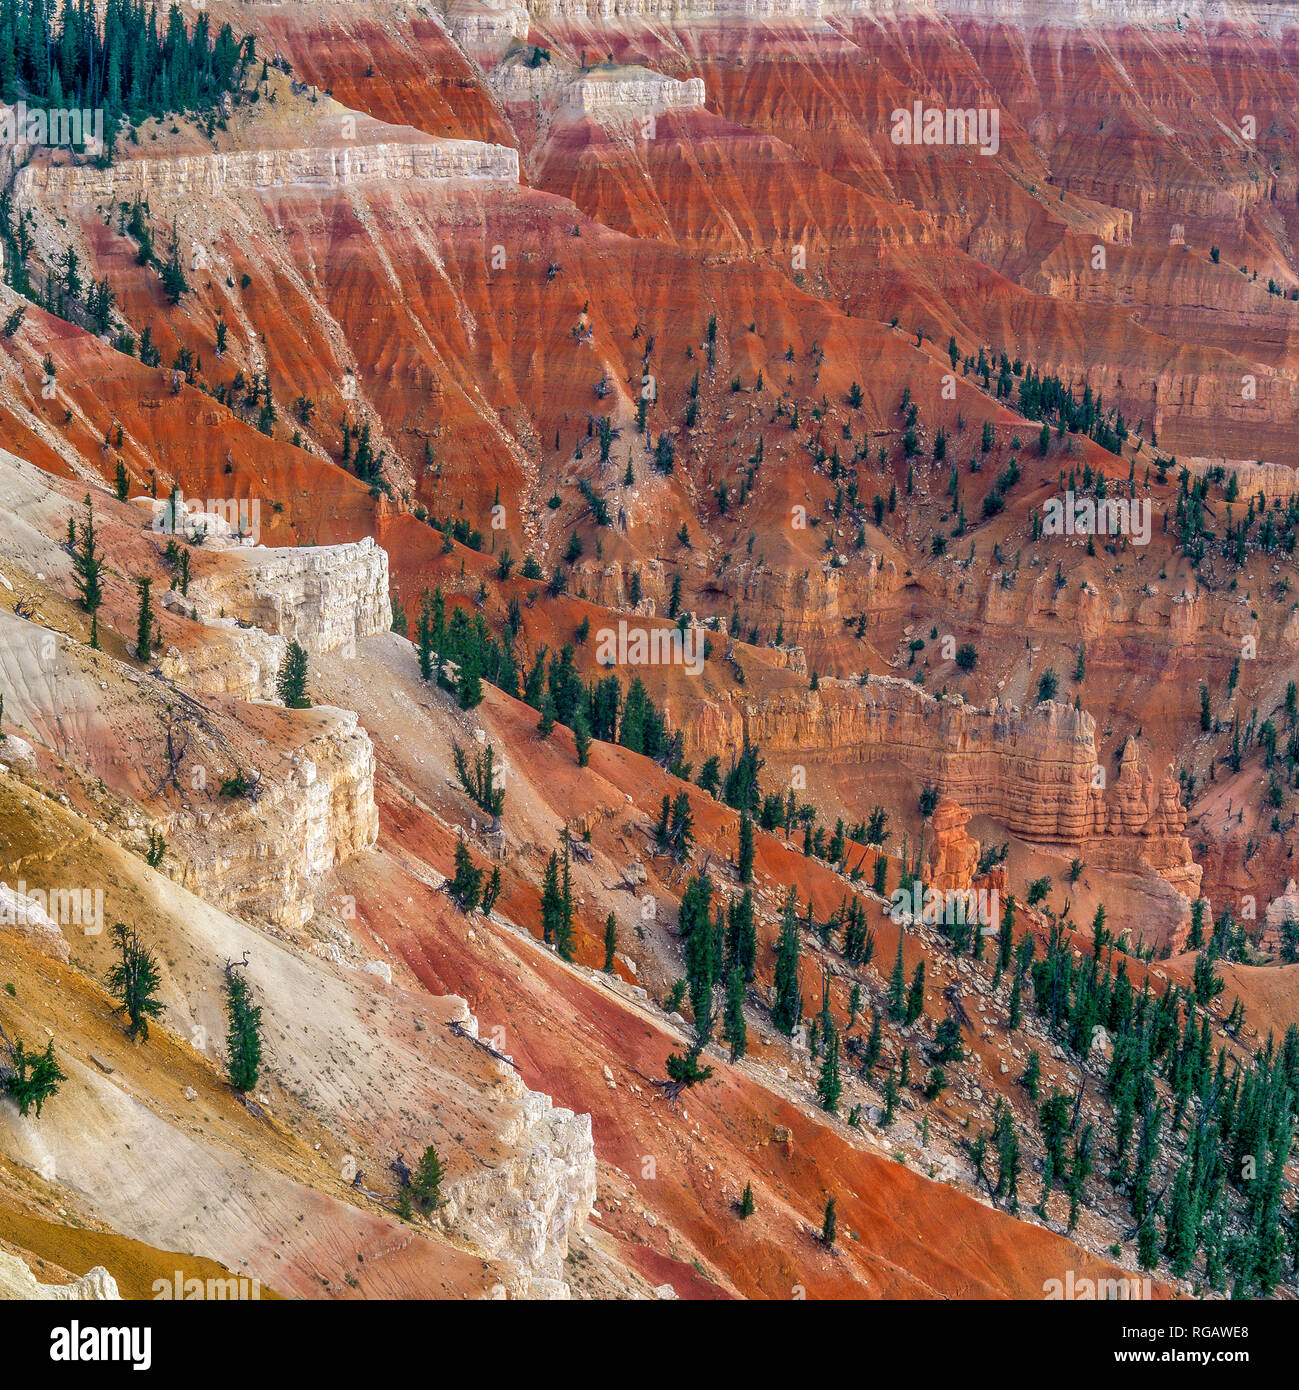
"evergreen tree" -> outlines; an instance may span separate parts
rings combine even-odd
[[[752,889],[747,889],[738,899],[733,900],[728,908],[728,927],[726,953],[726,962],[740,967],[746,985],[754,982],[756,970],[757,942],[754,918]]]
[[[906,979],[904,967],[902,933],[899,932],[897,956],[891,973],[886,997],[889,1016],[895,1021],[903,1020],[906,1008]]]
[[[747,813],[742,815],[740,820],[738,856],[737,864],[739,883],[747,885],[752,882],[755,853],[753,821]]]
[[[710,755],[703,764],[695,783],[711,796],[716,797],[720,786],[720,758],[716,755]]]
[[[73,565],[83,610],[91,615],[90,647],[99,649],[97,614],[103,598],[101,577],[103,565],[102,556],[97,547],[97,538],[91,496],[87,494],[84,501],[85,517],[79,527],[69,519],[69,540],[75,538],[73,549]]]
[[[137,626],[137,638],[135,653],[138,660],[146,663],[151,655],[151,649],[154,618],[150,602],[151,577],[143,576],[136,580],[139,599]]]
[[[1027,1065],[1018,1082],[1025,1090],[1031,1099],[1036,1103],[1039,1097],[1039,1089],[1041,1078],[1041,1061],[1038,1049],[1033,1049],[1030,1053]]]
[[[445,1169],[433,1146],[428,1146],[424,1151],[410,1183],[410,1191],[415,1205],[427,1216],[443,1204],[440,1190],[445,1174]]]
[[[453,758],[459,779],[466,792],[479,807],[493,816],[500,816],[503,811],[505,792],[503,781],[503,768],[498,768],[495,761],[495,746],[489,743],[474,755],[474,760],[471,766],[464,750],[457,742],[453,741]]]
[[[579,767],[587,767],[589,763],[592,738],[589,725],[584,712],[580,708],[574,716],[572,726],[578,763]]]
[[[780,931],[775,950],[774,1000],[772,1010],[773,1025],[781,1032],[788,1036],[792,1035],[800,1022],[802,1013],[801,990],[799,975],[800,932],[796,909],[797,900],[795,891],[791,886],[784,906]]]
[[[20,1037],[12,1045],[0,1038],[0,1048],[8,1055],[0,1056],[0,1089],[12,1099],[18,1108],[20,1116],[26,1118],[34,1105],[38,1119],[45,1101],[57,1094],[59,1084],[67,1079],[55,1059],[53,1040],[49,1041],[44,1052],[28,1052]]]
[[[540,906],[540,914],[544,941],[551,944],[556,938],[563,915],[563,900],[560,882],[558,853],[552,850],[548,860],[543,879]]]
[[[828,1198],[824,1212],[821,1239],[826,1248],[832,1248],[835,1242],[837,1225],[836,1206],[836,1199],[832,1196]]]
[[[900,1096],[898,1081],[894,1069],[890,1068],[886,1075],[883,1093],[885,1103],[881,1122],[882,1128],[888,1128],[894,1119]]]
[[[245,977],[237,971],[237,965],[228,963],[225,972],[225,989],[228,1030],[227,1041],[227,1072],[231,1085],[242,1093],[250,1092],[257,1086],[262,1056],[261,1007],[253,1004],[248,983]]]
[[[904,1017],[905,1023],[910,1024],[914,1023],[923,1015],[924,1005],[924,963],[923,958],[917,965],[907,996]]]
[[[555,923],[554,938],[557,951],[563,960],[570,961],[574,959],[574,941],[573,937],[574,905],[571,882],[571,856],[567,836],[564,841],[563,856],[560,862],[559,893],[559,913]]]
[[[882,1016],[880,1010],[874,1009],[872,1017],[872,1027],[862,1055],[862,1063],[861,1070],[863,1075],[868,1077],[877,1064],[882,1052]]]
[[[286,708],[302,709],[311,708],[311,700],[306,696],[307,653],[297,641],[293,639],[290,643],[278,672],[276,684],[277,694]]]
[[[126,1013],[129,1021],[128,1035],[133,1039],[148,1041],[149,1020],[160,1016],[165,1008],[156,996],[162,980],[153,954],[141,944],[136,930],[118,922],[113,928],[112,936],[120,957],[107,974],[108,988],[120,1001],[117,1011]]]
[[[1068,1228],[1071,1232],[1076,1227],[1085,1185],[1093,1170],[1093,1131],[1091,1125],[1086,1125],[1075,1140],[1073,1157],[1067,1184],[1070,1206]]]
[[[604,937],[605,958],[603,968],[606,973],[615,973],[615,958],[617,946],[617,925],[615,916],[611,911],[606,918]]]
[[[482,891],[480,906],[484,915],[490,915],[500,894],[501,888],[501,881],[500,870],[498,866],[493,866],[492,871]]]
[[[740,1200],[738,1210],[741,1219],[746,1219],[753,1214],[756,1209],[756,1204],[750,1180],[745,1187]]]
[[[189,289],[180,260],[180,247],[175,225],[173,221],[171,250],[167,261],[162,269],[161,276],[163,290],[169,302],[174,306]]]
[[[537,731],[543,739],[547,739],[554,728],[557,721],[557,715],[553,697],[548,690],[544,695],[541,710],[541,714],[537,724]]]
[[[461,709],[471,709],[481,704],[483,697],[482,683],[475,659],[467,654],[459,663],[457,690],[458,702]]]
[[[476,867],[469,851],[463,842],[457,842],[454,859],[455,872],[448,889],[463,912],[470,913],[479,905],[484,875],[482,870]]]
[[[837,1115],[839,1102],[842,1092],[842,1083],[840,1071],[840,1044],[838,1032],[831,1021],[824,1034],[822,1067],[818,1078],[817,1091],[818,1099],[823,1109]]]
[[[1006,1200],[1008,1210],[1014,1212],[1018,1206],[1018,1180],[1020,1172],[1020,1149],[1012,1115],[1003,1102],[999,1100],[993,1128],[993,1138],[997,1150],[999,1167],[998,1178],[994,1191],[995,1198]]]
[[[1184,1279],[1192,1267],[1198,1236],[1198,1224],[1190,1189],[1190,1163],[1185,1161],[1179,1168],[1173,1183],[1172,1195],[1166,1218],[1164,1249],[1175,1277]]]
[[[722,953],[718,937],[720,930],[720,915],[716,926],[710,916],[712,882],[707,876],[694,875],[688,883],[682,897],[679,918],[679,931],[685,943],[686,978],[695,1019],[696,1037],[706,1040],[711,1036],[713,991],[718,979]]]

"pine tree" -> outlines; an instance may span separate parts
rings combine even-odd
[[[433,626],[429,595],[425,589],[416,626],[416,644],[421,678],[426,682],[432,679],[434,655],[433,638]]]
[[[83,609],[92,616],[90,645],[94,650],[99,648],[97,613],[103,598],[101,577],[103,562],[98,547],[91,496],[87,494],[84,500],[85,518],[79,527],[69,519],[69,538],[76,537],[73,555],[73,564]]]
[[[548,689],[544,696],[539,720],[536,727],[539,734],[543,739],[547,739],[554,728],[557,721],[557,714],[554,699]]]
[[[889,1015],[894,1021],[899,1021],[904,1017],[906,1005],[906,979],[904,967],[902,935],[900,931],[896,959],[890,977],[886,998]]]
[[[753,1214],[756,1209],[756,1204],[752,1188],[751,1181],[747,1182],[741,1197],[738,1208],[740,1219],[746,1219]]]
[[[752,883],[755,852],[753,823],[751,817],[746,813],[741,816],[739,831],[739,841],[737,865],[739,882],[746,885]]]
[[[557,950],[562,959],[569,961],[574,959],[573,925],[574,917],[574,906],[571,883],[571,857],[567,837],[564,842],[563,858],[560,862],[559,905],[560,910],[555,929],[555,942]]]
[[[617,944],[617,925],[615,916],[611,911],[606,918],[604,938],[605,956],[603,968],[606,973],[615,973],[615,959]]]
[[[151,577],[143,576],[136,580],[137,589],[139,594],[139,604],[137,624],[137,638],[135,653],[138,660],[145,663],[150,659],[154,618],[150,602]]]
[[[311,702],[306,694],[307,652],[295,639],[291,641],[277,675],[276,686],[278,696],[286,708],[297,709],[311,708]]]
[[[173,221],[171,250],[168,259],[161,272],[163,291],[172,305],[177,304],[181,298],[189,289],[180,260],[180,249],[175,223]]]
[[[1194,951],[1202,949],[1204,944],[1204,918],[1205,900],[1201,897],[1192,902],[1190,930],[1187,941],[1187,949]]]
[[[125,467],[123,459],[119,457],[116,462],[115,477],[115,494],[120,501],[126,501],[129,493],[129,479]]]
[[[540,914],[544,942],[551,943],[556,939],[563,913],[563,902],[559,874],[559,860],[557,852],[551,851],[544,874],[540,905]]]
[[[227,963],[225,975],[226,1009],[228,1026],[227,1047],[227,1073],[231,1084],[238,1092],[249,1093],[257,1086],[262,1056],[261,1021],[261,1007],[252,1003],[248,982],[244,976],[238,973],[236,964]]]
[[[818,1099],[823,1109],[837,1116],[839,1102],[842,1092],[842,1082],[840,1072],[840,1044],[838,1032],[832,1021],[824,1033],[823,1060],[817,1086]]]
[[[799,976],[800,932],[796,909],[797,900],[795,891],[791,886],[784,907],[781,927],[775,950],[774,998],[772,1016],[774,1026],[787,1036],[791,1036],[800,1022],[802,1013],[801,990]]]
[[[754,982],[756,971],[757,941],[754,920],[752,889],[746,889],[744,893],[730,904],[728,911],[727,959],[741,968],[746,985]]]
[[[458,703],[461,709],[471,709],[477,707],[483,700],[482,682],[474,655],[466,652],[459,663],[459,672],[457,686]]]
[[[712,1003],[718,952],[710,916],[712,882],[706,875],[694,875],[683,892],[679,915],[679,930],[684,940],[686,975],[695,1022],[696,1036],[705,1039],[710,1036],[712,1024]]]
[[[862,1057],[861,1071],[863,1075],[868,1077],[878,1062],[882,1052],[882,1016],[880,1010],[874,1009],[873,1013],[871,1030]]]
[[[1185,1161],[1179,1169],[1174,1180],[1170,1207],[1166,1216],[1165,1252],[1168,1256],[1172,1272],[1178,1278],[1185,1278],[1192,1266],[1198,1237],[1198,1224],[1190,1190],[1190,1163]]]
[[[999,1101],[993,1129],[993,1136],[997,1149],[999,1166],[998,1179],[994,1192],[996,1199],[1005,1198],[1008,1210],[1014,1212],[1018,1206],[1018,1180],[1020,1172],[1020,1150],[1013,1119],[1009,1108]]]
[[[453,741],[453,759],[461,785],[476,804],[493,816],[500,816],[503,811],[505,796],[502,767],[498,767],[495,760],[495,746],[489,743],[475,755],[471,766],[464,750],[457,742]]]
[[[137,932],[121,923],[116,923],[112,933],[120,958],[107,974],[108,988],[120,1001],[117,1011],[126,1013],[129,1021],[128,1036],[147,1042],[150,1019],[160,1017],[165,1007],[156,997],[162,979],[152,953],[140,943]]]
[[[501,881],[500,870],[498,866],[493,866],[492,871],[483,889],[480,906],[483,913],[490,916],[501,890]]]
[[[883,1094],[885,1104],[881,1120],[882,1127],[886,1128],[890,1126],[894,1119],[900,1096],[898,1081],[894,1069],[890,1067],[885,1079]]]
[[[923,1015],[924,1005],[924,963],[923,958],[917,965],[907,996],[905,1008],[904,1021],[908,1024],[914,1023]]]
[[[456,900],[462,911],[470,913],[477,907],[480,901],[484,872],[475,866],[469,851],[463,842],[457,842],[454,859],[455,873],[449,887],[451,894]]]
[[[1038,1102],[1041,1075],[1041,1063],[1040,1054],[1037,1049],[1033,1049],[1030,1053],[1026,1069],[1019,1079],[1018,1084],[1022,1086],[1033,1101]]]
[[[410,1191],[414,1203],[426,1216],[443,1204],[440,1190],[445,1174],[445,1169],[434,1147],[430,1145],[424,1151],[410,1183]]]
[[[836,1205],[836,1199],[832,1196],[828,1198],[824,1212],[821,1236],[822,1243],[828,1248],[832,1248],[835,1244],[837,1224]]]
[[[587,767],[589,763],[592,738],[589,725],[584,712],[580,708],[574,717],[572,726],[578,763],[579,767]]]
[[[1079,1136],[1075,1139],[1073,1156],[1067,1184],[1067,1189],[1070,1201],[1068,1228],[1071,1232],[1076,1227],[1085,1185],[1093,1170],[1093,1131],[1091,1125],[1086,1125]]]
[[[68,1079],[55,1060],[53,1039],[49,1041],[44,1052],[27,1052],[20,1037],[10,1046],[0,1039],[0,1048],[7,1050],[7,1059],[0,1059],[0,1089],[12,1099],[18,1108],[20,1116],[26,1118],[34,1105],[38,1119],[45,1101],[56,1094],[60,1083]]]

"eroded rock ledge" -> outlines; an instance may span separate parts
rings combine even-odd
[[[991,816],[1025,841],[1062,847],[1087,847],[1089,858],[1113,868],[1152,870],[1187,897],[1197,894],[1201,875],[1185,835],[1186,815],[1172,771],[1160,775],[1146,765],[1138,739],[1129,739],[1118,774],[1111,781],[1098,761],[1093,715],[1050,700],[1025,708],[995,702],[985,710],[952,696],[939,700],[899,677],[872,677],[865,687],[824,679],[817,691],[796,691],[758,701],[736,695],[694,709],[683,728],[687,755],[755,742],[765,753],[864,766],[893,762],[977,814]]]
[[[388,590],[388,554],[367,536],[359,542],[320,547],[237,550],[224,553],[221,568],[190,587],[189,601],[199,614],[211,618],[224,616],[301,645],[314,656],[337,651],[348,657],[355,655],[357,640],[389,630],[393,618]]]
[[[421,143],[385,142],[361,145],[344,143],[328,147],[272,149],[122,161],[109,168],[33,165],[18,171],[15,191],[20,202],[39,194],[74,202],[167,194],[220,195],[243,189],[259,190],[295,186],[338,188],[378,182],[421,180],[447,181],[460,179],[517,183],[519,176],[518,152],[511,148],[464,139]]]

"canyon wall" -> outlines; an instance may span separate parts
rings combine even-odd
[[[18,202],[53,198],[75,203],[166,195],[195,195],[222,196],[237,191],[299,186],[338,188],[415,180],[447,181],[460,179],[516,183],[520,174],[517,150],[465,139],[413,144],[393,141],[368,145],[341,144],[331,147],[256,150],[150,159],[123,160],[104,170],[95,166],[31,165],[18,171],[15,188]]]
[[[313,656],[337,651],[347,656],[354,655],[358,640],[390,629],[393,615],[388,590],[388,555],[370,536],[359,541],[332,546],[273,549],[232,550],[223,554],[221,568],[190,586],[189,602],[203,617],[235,617],[239,622],[301,644]]]
[[[439,1218],[444,1228],[470,1243],[485,1259],[512,1263],[518,1272],[519,1289],[531,1298],[566,1298],[570,1292],[563,1271],[571,1237],[584,1227],[596,1197],[597,1171],[590,1116],[555,1106],[548,1095],[528,1089],[511,1066],[501,1064],[498,1081],[510,1104],[498,1139],[506,1154],[499,1166],[478,1169],[444,1188],[447,1201]],[[463,1027],[476,1038],[479,1025],[465,1005]]]
[[[939,700],[899,677],[872,677],[864,687],[823,679],[819,688],[753,700],[737,694],[703,703],[687,714],[682,730],[688,755],[706,756],[711,751],[754,743],[766,754],[809,764],[831,760],[838,767],[893,763],[978,815],[989,815],[1025,841],[1065,848],[1087,847],[1090,856],[1107,867],[1124,870],[1151,869],[1187,896],[1198,892],[1199,876],[1184,833],[1186,819],[1174,777],[1156,775],[1144,765],[1137,739],[1129,739],[1113,789],[1097,759],[1095,721],[1089,713],[1049,700],[1024,709],[996,703],[983,710],[952,696]]]
[[[861,16],[882,19],[916,14],[1019,24],[1028,27],[1077,27],[1137,24],[1171,25],[1179,23],[1256,25],[1274,33],[1299,23],[1299,7],[1285,0],[1269,4],[1266,0],[527,0],[527,8],[534,19],[594,22],[660,21],[689,22],[784,19],[817,20],[840,16]]]
[[[631,68],[607,72],[599,71],[585,73],[566,88],[564,100],[569,110],[604,120],[613,118],[630,119],[643,113],[702,108],[705,97],[705,85],[701,77],[680,81],[643,68]]]
[[[327,727],[291,757],[288,775],[262,778],[253,799],[235,802],[224,814],[205,810],[175,812],[168,822],[168,834],[182,841],[180,883],[237,915],[299,928],[313,917],[313,885],[324,872],[372,847],[378,836],[378,816],[374,798],[375,755],[369,738],[353,712],[322,708],[318,712]]]

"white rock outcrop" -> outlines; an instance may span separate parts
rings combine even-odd
[[[16,202],[25,203],[38,198],[74,202],[129,199],[135,196],[221,196],[233,191],[294,187],[345,188],[364,184],[462,180],[517,183],[519,176],[518,152],[509,147],[468,140],[446,140],[411,143],[340,144],[336,147],[267,149],[163,158],[125,159],[104,170],[96,166],[30,165],[18,171],[15,182]]]
[[[121,1296],[113,1276],[103,1266],[95,1266],[83,1276],[66,1285],[41,1284],[21,1257],[0,1251],[0,1300],[55,1301],[97,1301],[120,1300]]]
[[[58,923],[51,918],[39,900],[0,882],[0,930],[7,929],[14,930],[30,938],[43,951],[65,963],[69,958],[69,945]]]
[[[589,116],[602,122],[631,120],[675,110],[690,110],[703,108],[706,93],[703,78],[678,80],[644,67],[588,70],[569,85],[564,94],[564,104],[568,113]]]
[[[514,1293],[531,1298],[568,1298],[570,1292],[563,1274],[570,1236],[585,1225],[596,1196],[596,1165],[590,1117],[554,1106],[548,1095],[528,1090],[512,1071],[503,1081],[517,1102],[515,1121],[499,1138],[514,1151],[502,1164],[473,1174],[446,1189],[447,1203],[440,1214],[444,1224],[486,1258],[515,1266],[519,1275]]]
[[[388,589],[388,556],[369,536],[358,542],[318,547],[241,549],[223,553],[220,569],[191,585],[187,601],[203,617],[232,619],[289,641],[296,640],[313,656],[335,652],[354,657],[358,640],[391,629],[392,612]]]
[[[261,919],[294,928],[303,926],[314,916],[313,889],[322,874],[370,848],[378,837],[378,813],[374,798],[375,757],[372,743],[353,712],[320,706],[317,713],[328,720],[327,728],[304,746],[288,776],[264,777],[264,789],[255,800],[235,805],[218,820],[206,812],[181,814],[171,821],[170,834],[182,840],[186,850],[176,858],[184,865],[178,881],[196,893],[241,916]]]

